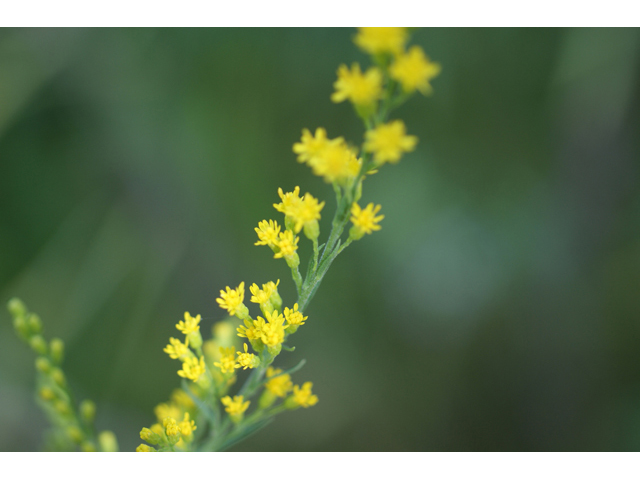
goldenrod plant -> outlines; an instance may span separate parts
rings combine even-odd
[[[255,228],[257,239],[255,245],[269,247],[275,259],[283,259],[290,269],[298,298],[285,301],[278,292],[279,278],[262,285],[251,284],[247,291],[244,281],[235,287],[225,286],[216,301],[229,316],[213,326],[211,338],[204,340],[200,328],[201,316],[188,313],[176,325],[180,338],[170,338],[164,351],[179,364],[177,374],[181,379],[181,388],[176,389],[169,400],[155,407],[156,423],[141,430],[138,451],[218,451],[227,449],[268,424],[281,412],[315,406],[319,401],[310,380],[295,385],[292,376],[304,366],[304,360],[294,366],[274,366],[281,354],[294,350],[292,336],[310,320],[304,313],[336,257],[355,241],[380,229],[381,206],[368,203],[364,208],[360,206],[364,180],[388,163],[396,164],[404,154],[415,150],[418,138],[408,134],[403,120],[389,118],[392,111],[404,103],[417,91],[427,96],[432,90],[430,81],[440,73],[440,66],[430,60],[419,46],[407,47],[412,31],[406,28],[360,28],[354,38],[354,43],[371,57],[372,65],[365,70],[357,63],[339,66],[331,100],[336,103],[349,100],[365,127],[363,142],[359,147],[340,137],[330,138],[325,128],[303,129],[300,141],[292,146],[297,159],[332,186],[336,199],[336,208],[328,235],[322,242],[319,221],[326,203],[307,193],[301,196],[298,185],[290,191],[278,190],[279,202],[272,205],[285,218],[262,220]],[[17,299],[11,299],[9,306],[17,333],[38,355],[36,362],[39,402],[53,423],[52,448],[112,451],[118,449],[115,437],[109,431],[96,435],[92,424],[95,413],[95,405],[87,400],[77,408],[66,385],[62,368],[62,341],[55,339],[48,343],[41,334],[41,321]],[[298,248],[301,236],[312,243],[312,252],[302,273]],[[239,388],[237,377],[250,369]]]

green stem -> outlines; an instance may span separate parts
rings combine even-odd
[[[316,271],[317,271],[318,261],[319,252],[318,249],[318,239],[314,237],[313,242],[313,264],[311,272],[306,275],[315,275]]]
[[[303,280],[299,271],[299,269],[296,265],[296,267],[291,267],[292,277],[296,285],[298,296],[301,293]]]

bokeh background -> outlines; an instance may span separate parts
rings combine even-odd
[[[355,244],[337,259],[307,312],[310,320],[295,337],[296,352],[281,356],[279,362],[309,361],[294,381],[313,380],[319,405],[287,414],[235,450],[409,450],[640,450],[640,29],[420,29],[413,39],[444,67],[430,98],[416,97],[395,113],[421,141],[416,151],[367,180],[363,201],[383,204],[383,229]],[[223,286],[280,279],[284,302],[295,300],[288,269],[264,247],[253,247],[258,220],[276,217],[277,189],[298,186],[327,201],[325,217],[334,210],[331,188],[296,161],[291,149],[303,128],[327,127],[329,134],[360,142],[363,130],[348,104],[333,105],[329,99],[338,64],[367,60],[352,43],[353,29],[4,29],[0,31],[0,301],[19,296],[44,319],[47,336],[62,336],[67,344],[66,371],[78,397],[96,400],[98,428],[115,430],[124,451],[139,445],[138,431],[153,422],[152,409],[178,385],[177,363],[161,352],[184,310],[203,314],[203,332],[225,315],[214,300]],[[4,306],[0,314],[0,450],[38,450],[47,422],[34,403],[33,355],[14,335]]]

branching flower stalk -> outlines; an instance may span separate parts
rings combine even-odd
[[[255,244],[269,247],[276,259],[283,258],[290,269],[297,294],[296,301],[285,306],[278,292],[279,280],[249,286],[250,302],[258,305],[261,315],[252,316],[245,302],[245,283],[221,290],[217,302],[230,316],[213,326],[212,338],[204,342],[200,330],[201,315],[192,316],[188,311],[176,326],[185,339],[170,338],[164,351],[183,366],[177,373],[182,379],[181,389],[175,390],[169,402],[158,405],[155,410],[158,422],[139,432],[143,442],[136,451],[223,451],[267,425],[279,414],[285,411],[311,407],[319,401],[309,381],[294,386],[291,376],[304,366],[305,360],[285,371],[272,365],[282,351],[292,351],[291,338],[308,319],[303,314],[335,259],[352,243],[380,229],[380,205],[369,204],[363,209],[359,204],[365,179],[387,163],[396,164],[404,154],[415,149],[417,137],[407,134],[403,120],[389,120],[390,114],[418,91],[426,95],[431,93],[430,81],[441,72],[439,64],[431,62],[418,45],[406,49],[411,30],[404,28],[360,28],[354,39],[355,44],[371,56],[373,65],[363,72],[359,64],[339,66],[331,100],[336,103],[349,100],[365,127],[364,140],[358,148],[341,137],[330,139],[324,128],[317,128],[314,134],[304,128],[300,141],[292,146],[299,162],[305,164],[332,186],[336,197],[336,209],[326,241],[319,245],[320,232],[319,221],[325,204],[308,193],[301,196],[299,186],[288,192],[278,189],[279,202],[272,206],[285,217],[282,225],[272,219],[261,221],[255,229],[258,239]],[[297,251],[301,232],[314,248],[303,276]],[[239,369],[251,371],[242,385],[231,395]],[[350,220],[352,225],[345,236],[345,230]]]

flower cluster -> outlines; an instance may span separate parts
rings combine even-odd
[[[118,451],[118,442],[112,431],[103,431],[96,435],[94,423],[96,412],[96,405],[90,400],[83,400],[78,406],[73,400],[62,365],[64,356],[64,342],[56,337],[47,342],[43,334],[43,325],[39,315],[29,311],[21,300],[14,298],[8,302],[8,309],[12,317],[15,332],[31,349],[36,355],[35,367],[37,372],[36,389],[38,402],[53,426],[52,433],[47,437],[46,448],[52,451],[69,451],[79,449],[83,451],[93,452],[97,451],[110,452]]]
[[[426,95],[432,92],[430,81],[440,73],[440,66],[430,61],[419,46],[407,47],[411,31],[405,28],[360,28],[354,39],[355,44],[371,57],[372,65],[364,68],[357,63],[339,66],[331,100],[336,103],[349,101],[364,124],[363,140],[358,146],[341,137],[329,138],[325,128],[303,129],[301,139],[292,146],[298,162],[306,165],[334,189],[336,208],[326,240],[320,241],[322,213],[326,203],[308,193],[301,196],[299,186],[286,192],[280,187],[277,192],[280,201],[272,205],[284,218],[261,220],[255,230],[258,238],[254,245],[269,247],[275,259],[283,258],[290,269],[298,299],[285,303],[278,292],[279,280],[248,286],[253,313],[245,302],[245,282],[223,289],[216,301],[229,317],[212,325],[210,338],[204,341],[201,328],[206,319],[186,312],[175,326],[180,335],[170,338],[164,349],[170,359],[178,361],[181,388],[174,391],[169,401],[155,407],[156,423],[139,431],[143,442],[136,450],[142,452],[163,451],[224,450],[268,423],[271,418],[284,411],[310,407],[318,403],[318,396],[312,392],[313,382],[294,384],[291,376],[304,365],[304,360],[286,371],[273,365],[283,352],[292,351],[291,338],[308,320],[304,313],[336,257],[353,242],[380,229],[380,205],[369,204],[363,209],[357,202],[363,197],[363,180],[388,163],[394,164],[417,147],[417,137],[408,134],[403,120],[389,118],[390,113],[417,91]],[[39,400],[58,429],[54,438],[71,444],[84,450],[117,450],[116,438],[108,431],[95,436],[92,423],[96,407],[86,400],[77,409],[71,400],[61,366],[63,347],[61,340],[46,341],[41,333],[41,322],[35,314],[29,313],[18,299],[9,302],[16,332],[37,354]],[[300,272],[299,242],[302,237],[310,241],[312,250],[306,271]],[[245,376],[243,384],[235,389],[239,376]],[[353,225],[345,236],[348,221]]]
[[[209,438],[202,449],[222,449],[281,411],[312,407],[319,400],[312,391],[313,383],[294,384],[290,375],[303,365],[285,371],[272,365],[283,351],[291,351],[290,338],[309,319],[303,313],[335,258],[351,243],[381,229],[381,206],[370,202],[362,209],[358,203],[362,195],[364,179],[388,163],[395,164],[406,154],[416,149],[417,137],[408,134],[404,121],[389,118],[389,114],[417,91],[427,95],[432,89],[430,82],[440,72],[440,66],[430,61],[419,46],[407,47],[411,32],[405,28],[360,28],[354,39],[355,44],[372,57],[372,65],[363,69],[358,63],[339,66],[331,100],[337,103],[349,101],[366,127],[361,145],[357,147],[340,136],[330,139],[325,128],[303,129],[301,139],[292,146],[298,162],[304,164],[334,188],[337,206],[326,242],[319,246],[322,211],[326,204],[308,192],[302,195],[299,185],[287,192],[280,188],[276,191],[280,201],[272,205],[284,218],[260,220],[254,230],[258,236],[255,245],[268,247],[276,259],[283,258],[290,269],[298,297],[296,302],[285,305],[278,291],[280,280],[251,284],[248,289],[248,304],[245,304],[245,282],[223,288],[215,302],[231,317],[214,325],[212,339],[203,343],[199,328],[201,317],[185,313],[184,318],[176,327],[185,335],[184,341],[171,337],[165,351],[169,356],[182,362],[183,389],[188,388],[189,397],[198,398],[198,407],[195,412],[176,400],[157,407],[158,423],[140,433],[143,440],[163,450],[189,448],[201,420],[208,422]],[[300,272],[299,242],[302,237],[311,241],[313,250],[306,273]],[[247,379],[234,395],[227,394],[243,370],[249,370]],[[249,309],[251,302],[259,308],[259,314],[253,314]],[[352,225],[346,238],[342,235],[349,220]],[[193,421],[189,417],[203,408],[204,412]],[[154,447],[142,445],[139,451],[151,451]],[[261,391],[257,402],[251,399]]]

